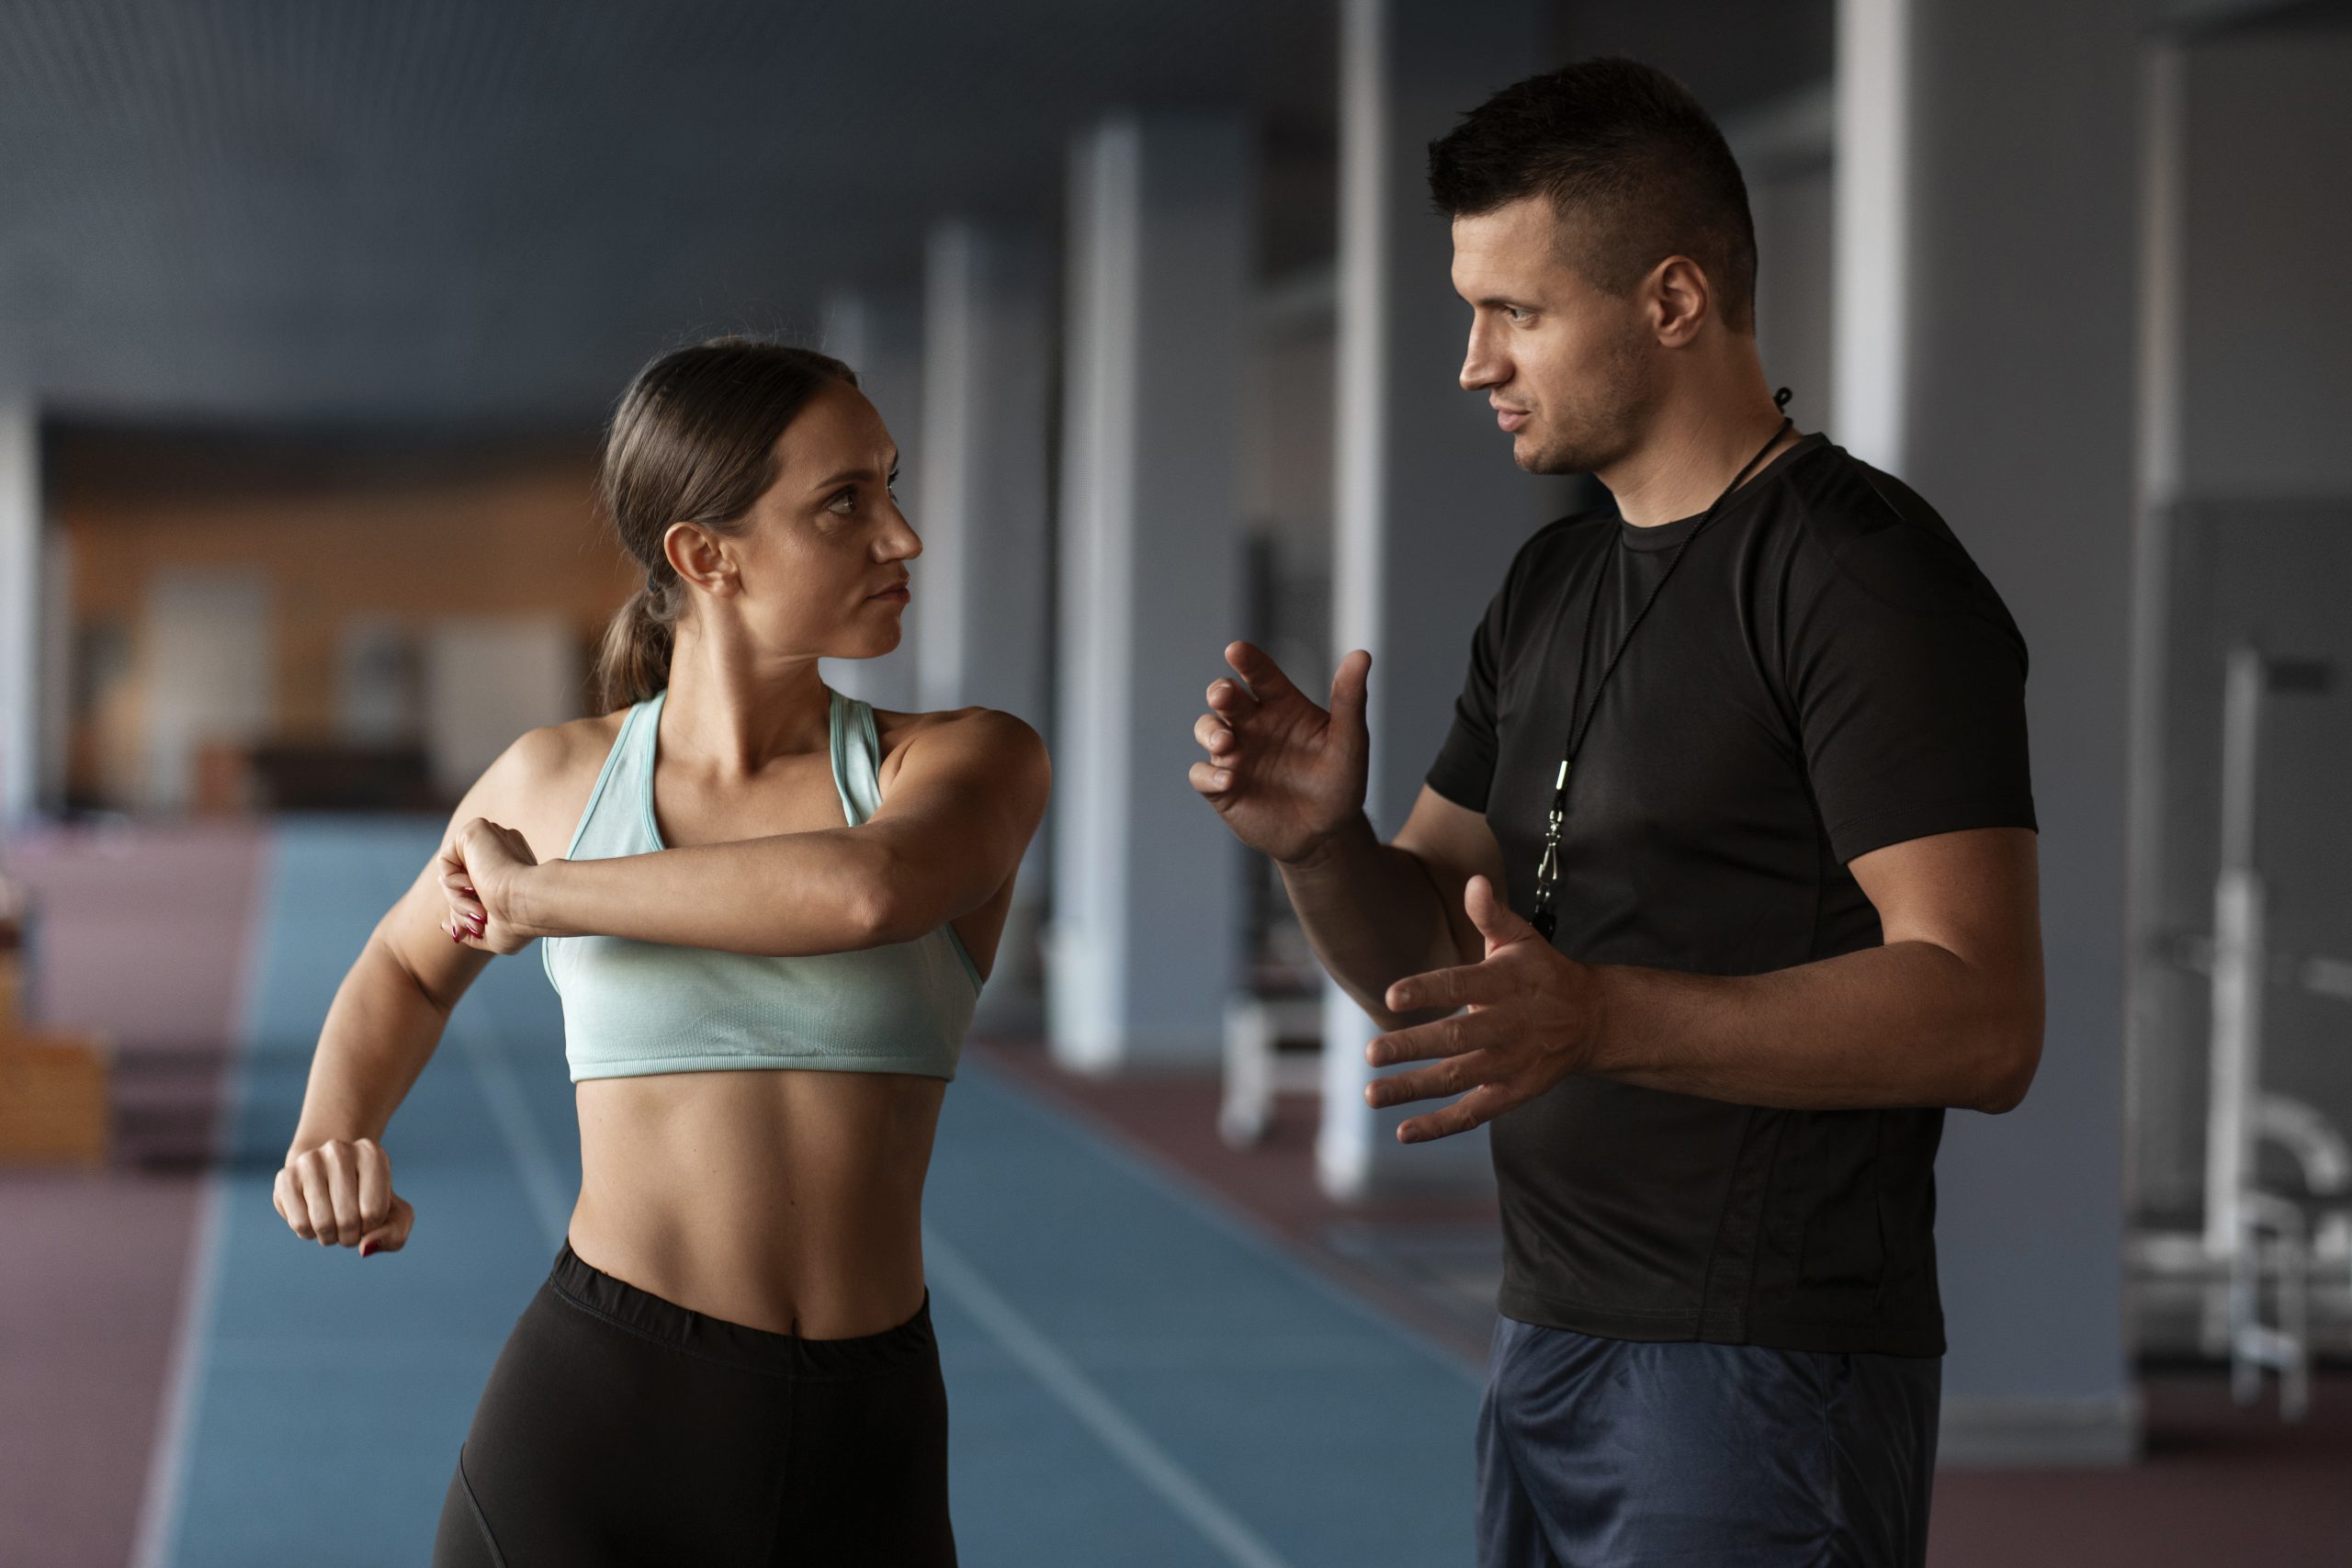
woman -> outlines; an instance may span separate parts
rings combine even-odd
[[[897,647],[917,540],[889,491],[897,454],[847,367],[808,351],[725,339],[669,354],[639,375],[611,422],[602,472],[605,504],[648,579],[609,631],[600,671],[612,712],[523,735],[464,797],[440,855],[379,923],[330,1010],[275,1201],[295,1235],[369,1253],[400,1247],[413,1223],[379,1139],[474,975],[537,937],[561,999],[581,1132],[582,1184],[563,1248],[501,1354],[459,1455],[440,1519],[435,1564],[952,1563],[945,1479],[945,1407],[921,1261],[920,1198],[942,1096],[1049,785],[1045,747],[1021,720],[991,710],[879,714],[823,686],[818,659],[875,657]]]

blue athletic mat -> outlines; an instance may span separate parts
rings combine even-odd
[[[962,1560],[976,1568],[1443,1564],[1469,1561],[1474,1380],[1465,1369],[1335,1289],[1111,1141],[970,1064],[949,1091],[927,1197],[929,1270],[951,1404],[954,1512]],[[417,1206],[417,1228],[403,1252],[368,1259],[293,1238],[268,1197],[298,1111],[318,1023],[367,932],[435,849],[435,824],[293,818],[276,830],[223,1168],[186,1427],[158,1561],[188,1568],[409,1568],[424,1562],[452,1461],[492,1360],[552,1258],[578,1182],[577,1138],[556,1001],[533,954],[489,966],[387,1134],[397,1186]]]

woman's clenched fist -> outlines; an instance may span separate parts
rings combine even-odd
[[[297,1236],[328,1245],[358,1247],[361,1256],[401,1247],[414,1222],[413,1206],[392,1192],[388,1155],[375,1140],[364,1137],[351,1140],[331,1139],[289,1156],[276,1179],[272,1202]]]
[[[537,866],[536,857],[524,835],[514,829],[475,817],[458,829],[444,846],[436,863],[450,915],[442,927],[459,944],[499,954],[516,953],[537,932],[522,924],[521,894],[524,878]]]

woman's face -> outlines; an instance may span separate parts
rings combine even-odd
[[[836,382],[815,394],[776,443],[777,478],[754,504],[741,531],[724,538],[703,534],[731,564],[734,587],[723,611],[740,619],[762,650],[789,657],[868,658],[888,653],[902,640],[901,618],[910,596],[910,561],[922,547],[890,491],[899,455],[879,415],[859,389]],[[681,528],[672,534],[673,562]]]

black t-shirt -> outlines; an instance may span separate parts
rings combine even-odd
[[[2023,698],[2027,650],[2004,604],[1943,522],[1912,491],[1814,434],[1785,452],[1724,502],[1649,610],[1607,686],[1573,768],[1556,897],[1556,947],[1577,960],[1735,976],[1775,971],[1881,943],[1880,921],[1845,863],[1884,845],[1961,829],[2033,826]],[[1500,1311],[1521,1320],[1616,1338],[1749,1343],[1795,1349],[1939,1355],[1944,1344],[1931,1233],[1940,1109],[1791,1111],[1745,1106],[1575,1076],[1491,1124],[1507,1255]],[[1639,529],[1607,510],[1556,521],[1523,546],[1476,633],[1453,727],[1427,777],[1438,795],[1486,815],[1503,852],[1510,906],[1527,916],[1597,572],[1607,570],[1591,637],[1587,692],[1698,518]],[[1889,1041],[1888,1049],[1934,1049],[1933,1041]]]

